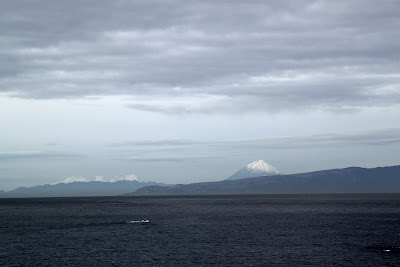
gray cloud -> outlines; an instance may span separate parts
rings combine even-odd
[[[78,158],[81,157],[80,155],[67,153],[57,152],[35,151],[14,151],[12,152],[0,152],[0,161],[8,161],[23,160],[27,159],[31,160],[36,159],[57,160],[61,159],[61,160]]]
[[[0,91],[16,97],[35,98],[74,98],[97,95],[130,95],[134,98],[128,107],[147,111],[171,113],[225,112],[253,110],[275,111],[318,107],[329,110],[354,110],[367,107],[400,104],[400,34],[399,1],[384,0],[377,5],[375,1],[249,1],[106,1],[99,3],[94,1],[2,1],[0,11],[0,29],[3,38],[0,43]]]
[[[182,152],[194,154],[209,155],[205,156],[195,157],[195,159],[209,159],[213,157],[221,157],[227,153],[247,153],[254,150],[281,149],[310,148],[348,147],[361,146],[380,146],[400,144],[400,128],[393,128],[376,131],[372,131],[349,134],[328,134],[307,136],[285,137],[271,137],[243,140],[223,141],[175,140],[168,140],[146,141],[121,143],[117,146],[113,146],[114,149],[123,150],[121,159],[128,159],[140,161],[148,161],[157,160],[168,161],[166,160],[175,161],[178,159],[185,160],[186,157],[181,157]],[[188,156],[187,160],[192,160],[194,157]],[[147,155],[158,155],[157,157]],[[137,154],[143,155],[140,158]]]
[[[388,130],[366,132],[351,134],[329,134],[308,136],[264,138],[249,140],[243,140],[231,143],[231,145],[237,145],[238,148],[257,149],[263,148],[268,149],[285,149],[302,148],[325,147],[334,147],[366,145],[383,145],[400,144],[400,129],[386,129]],[[219,144],[222,146],[229,146],[230,142]]]
[[[119,160],[127,161],[140,162],[147,162],[151,163],[156,162],[196,162],[206,160],[214,160],[219,158],[220,157],[206,156],[180,156],[182,157],[176,156],[162,156],[158,157],[127,157],[116,159]]]
[[[141,147],[156,146],[158,147],[163,146],[188,146],[192,145],[203,144],[204,142],[197,141],[191,140],[158,140],[156,141],[136,141],[128,142],[114,143],[109,145],[109,146],[114,147],[124,147],[137,146]]]

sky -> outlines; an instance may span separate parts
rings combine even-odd
[[[263,159],[284,174],[354,166],[369,167],[400,165],[400,1],[395,0],[297,1],[197,1],[183,0],[142,1],[126,0],[106,1],[2,0],[0,6],[0,189],[9,190],[22,186],[78,181],[116,181],[121,179],[173,183],[186,183],[223,180],[250,162]]]

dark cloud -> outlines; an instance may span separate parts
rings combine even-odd
[[[344,1],[129,1],[42,1],[3,1],[0,5],[0,29],[2,36],[0,43],[0,91],[17,97],[34,98],[75,98],[97,95],[129,95],[146,99],[160,99],[160,102],[144,101],[131,101],[130,108],[148,111],[169,113],[226,112],[249,110],[264,110],[273,111],[321,107],[328,110],[352,110],[364,107],[394,105],[400,102],[400,68],[399,1]],[[213,102],[202,101],[208,97],[214,98]],[[188,96],[193,97],[192,101],[185,101]]]

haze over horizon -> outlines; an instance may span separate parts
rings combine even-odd
[[[72,181],[136,179],[166,183],[185,183],[223,180],[248,163],[262,159],[286,174],[354,166],[371,167],[399,165],[400,137],[400,2],[395,0],[371,1],[176,1],[25,1],[4,0],[0,4],[0,158],[0,190],[9,190],[17,187]]]

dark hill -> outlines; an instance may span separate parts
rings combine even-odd
[[[0,192],[0,197],[6,198],[23,197],[65,197],[88,196],[112,196],[119,195],[134,191],[144,186],[157,185],[161,185],[163,184],[152,182],[144,182],[121,180],[122,181],[110,182],[101,182],[97,181],[85,182],[61,183],[52,185],[49,184],[31,187],[20,187],[14,190],[6,192]]]
[[[228,180],[217,182],[194,183],[192,184],[168,186],[149,186],[138,189],[137,191],[127,195],[194,195],[217,194],[276,194],[321,193],[400,193],[400,166],[393,166],[391,167],[381,167],[369,169],[356,167],[320,171],[288,175],[267,176],[234,180]]]

